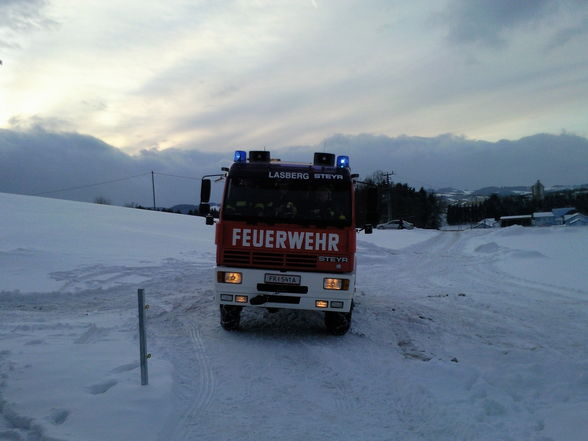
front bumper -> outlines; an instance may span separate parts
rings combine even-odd
[[[346,312],[350,311],[355,289],[355,273],[318,273],[290,271],[281,271],[218,266],[215,270],[215,279],[216,297],[219,304],[227,305],[309,310]],[[266,283],[266,274],[278,274],[282,276],[300,276],[300,285],[294,285]],[[328,290],[323,288],[323,282],[325,278],[349,279],[349,286],[347,290]],[[218,271],[229,272],[238,272],[242,274],[241,283],[235,284],[218,282],[217,275]]]

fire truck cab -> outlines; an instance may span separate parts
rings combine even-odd
[[[264,307],[273,310],[281,308],[324,311],[326,329],[337,335],[345,334],[350,327],[355,289],[356,241],[354,175],[350,174],[349,157],[316,152],[312,164],[287,163],[271,158],[269,151],[236,151],[231,169],[224,169],[226,179],[215,237],[217,249],[215,275],[216,299],[220,307],[221,324],[226,331],[239,328],[241,311],[245,307]],[[203,180],[200,212],[209,212],[210,180],[206,176]],[[210,214],[207,223],[213,223]],[[369,224],[364,230],[371,232]]]

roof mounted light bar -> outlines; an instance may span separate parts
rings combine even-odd
[[[313,165],[318,166],[324,166],[342,168],[350,168],[350,163],[349,156],[345,155],[336,156],[331,153],[324,153],[316,152],[314,155]],[[247,157],[247,153],[241,149],[234,152],[234,162],[239,163],[247,163],[247,158],[249,162],[258,163],[267,163],[271,162],[271,156],[269,151],[249,151],[249,158]]]
[[[270,152],[268,151],[250,151],[249,154],[249,161],[252,162],[270,162],[271,158],[270,157]]]
[[[334,166],[335,164],[335,155],[330,153],[323,153],[318,152],[314,153],[314,159],[313,164],[316,166]]]
[[[245,163],[246,161],[246,153],[245,151],[237,150],[234,154],[234,162],[241,163]]]
[[[337,157],[336,164],[337,168],[349,168],[350,164],[349,156],[343,155],[341,155]]]

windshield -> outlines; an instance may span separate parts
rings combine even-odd
[[[223,208],[223,218],[227,220],[245,220],[251,222],[280,223],[291,223],[307,225],[334,226],[351,226],[351,187],[349,181],[345,180],[330,181],[302,180],[253,179],[247,176],[231,176],[228,181]]]

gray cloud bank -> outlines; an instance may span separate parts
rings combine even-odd
[[[232,153],[209,153],[193,150],[168,149],[163,151],[145,150],[136,155],[129,155],[93,137],[74,133],[57,133],[37,127],[27,130],[0,130],[0,192],[30,194],[92,202],[98,195],[120,205],[132,202],[148,206],[152,205],[151,170],[156,172],[156,202],[158,206],[170,206],[182,203],[198,203],[200,179],[201,175],[220,172],[220,167],[230,165]],[[393,138],[381,135],[366,134],[354,135],[336,135],[326,139],[318,146],[295,146],[272,149],[275,157],[287,160],[311,161],[313,151],[325,151],[351,155],[352,170],[364,177],[377,170],[394,171],[393,180],[417,187],[433,188],[450,187],[473,189],[490,186],[531,185],[539,178],[546,185],[569,185],[588,183],[588,139],[570,134],[564,133],[559,135],[539,134],[512,141],[486,142],[450,135],[442,135],[430,138],[402,136]],[[105,184],[88,186],[97,183]]]
[[[543,0],[526,1],[520,2],[509,0],[451,0],[439,18],[439,22],[447,26],[449,40],[454,43],[463,44],[474,44],[491,47],[500,48],[507,46],[513,32],[524,30],[536,33],[541,29],[548,29],[547,38],[551,40],[547,47],[552,49],[563,45],[573,38],[588,32],[588,6],[584,0],[561,0],[557,1]]]

